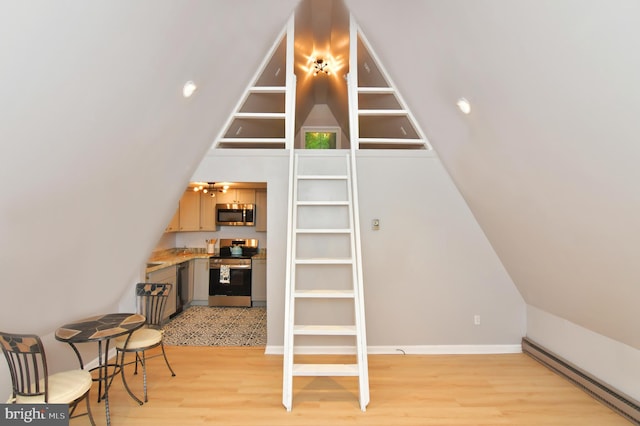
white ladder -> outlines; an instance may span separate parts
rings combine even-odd
[[[287,269],[283,374],[283,404],[288,411],[292,410],[293,376],[355,376],[359,378],[360,408],[364,412],[369,402],[368,370],[362,282],[362,272],[358,229],[357,210],[351,171],[355,164],[349,151],[310,151],[293,154],[291,168],[289,242],[287,257]],[[307,364],[294,362],[294,354],[299,347],[298,339],[336,339],[336,336],[356,351],[354,363],[338,364]],[[296,312],[300,304],[304,306]]]

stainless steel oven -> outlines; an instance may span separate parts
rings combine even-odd
[[[236,306],[251,307],[252,269],[252,258],[258,251],[258,239],[232,238],[234,239],[220,239],[220,249],[218,254],[210,258],[209,301],[209,306]]]
[[[251,307],[251,258],[211,257],[210,262],[209,299],[209,306],[236,306]]]

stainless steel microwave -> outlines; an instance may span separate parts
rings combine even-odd
[[[217,204],[215,213],[216,225],[229,226],[255,226],[255,204]]]

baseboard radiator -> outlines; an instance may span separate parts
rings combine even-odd
[[[640,425],[640,403],[593,377],[584,371],[566,361],[526,338],[522,338],[522,347],[523,353],[527,354],[539,362],[567,379],[604,404],[636,425]]]

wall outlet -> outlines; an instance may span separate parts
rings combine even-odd
[[[474,315],[474,325],[480,325],[481,323],[481,319],[480,315]]]
[[[379,230],[380,228],[380,220],[378,219],[372,219],[372,230]]]

